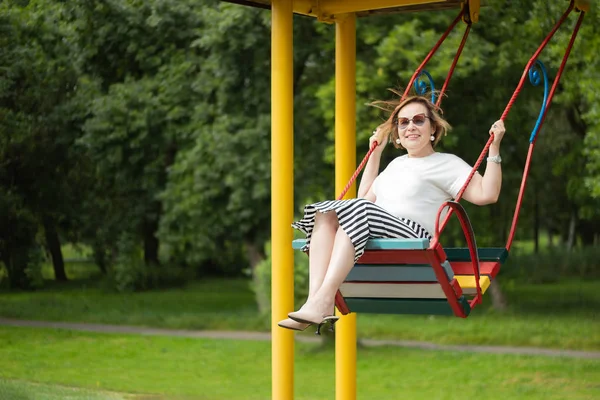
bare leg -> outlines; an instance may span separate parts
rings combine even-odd
[[[316,294],[324,280],[333,250],[336,233],[339,227],[337,216],[333,211],[326,213],[317,212],[315,218],[315,224],[313,228],[309,256],[309,292],[307,301]],[[311,324],[299,322],[288,318],[279,322],[279,326],[285,328],[295,330],[304,330]],[[333,314],[333,304],[329,313]]]
[[[330,263],[327,272],[320,288],[314,296],[317,303],[322,303],[326,308],[329,304],[333,305],[335,298],[335,294],[348,275],[354,264],[355,249],[350,239],[342,229],[339,229],[336,234],[335,241]]]
[[[336,293],[342,283],[354,265],[354,261],[355,249],[350,239],[342,229],[338,229],[335,238],[334,245],[329,265],[326,271],[325,276],[320,287],[314,295],[310,297],[306,304],[297,312],[289,314],[291,318],[301,322],[306,322],[319,323],[325,316],[332,315]]]
[[[327,213],[317,212],[315,218],[315,225],[313,229],[311,240],[309,256],[309,299],[316,294],[323,282],[331,259],[335,240],[339,225],[336,213],[332,211]]]

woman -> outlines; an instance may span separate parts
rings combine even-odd
[[[291,225],[307,234],[306,251],[310,242],[309,265],[309,295],[305,304],[297,311],[289,313],[289,318],[279,322],[280,327],[295,330],[303,330],[313,324],[334,323],[338,318],[333,315],[335,294],[358,259],[363,254],[367,238],[431,238],[438,209],[446,201],[456,197],[473,168],[456,156],[435,151],[434,147],[448,131],[449,125],[440,115],[435,105],[423,96],[412,96],[399,103],[384,103],[394,109],[387,121],[378,128],[370,139],[371,146],[375,140],[379,143],[367,162],[359,187],[357,199],[321,202],[305,206],[305,218]],[[494,135],[484,176],[475,173],[463,195],[464,199],[477,205],[485,205],[497,202],[501,187],[500,144],[505,132],[503,120],[498,120],[492,126],[489,133]],[[394,159],[382,173],[378,174],[382,152],[388,141],[388,136],[396,148],[406,149],[407,154]]]

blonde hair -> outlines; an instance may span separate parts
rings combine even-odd
[[[392,89],[388,89],[399,97],[397,100],[381,101],[376,101],[369,104],[390,114],[387,120],[378,127],[381,135],[378,139],[383,140],[387,137],[396,148],[403,149],[403,147],[395,141],[399,139],[398,128],[398,115],[401,109],[407,105],[413,103],[418,103],[424,105],[427,110],[427,116],[429,117],[432,127],[435,128],[433,134],[435,138],[432,142],[432,146],[435,147],[451,128],[450,124],[442,117],[443,111],[431,101],[428,97],[420,95],[415,95],[409,96],[401,101],[402,95],[398,90]]]

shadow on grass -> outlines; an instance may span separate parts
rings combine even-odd
[[[202,398],[194,397],[169,396],[153,394],[145,394],[123,393],[111,391],[97,390],[59,385],[53,385],[26,381],[18,380],[10,380],[0,379],[0,399],[5,400],[38,400],[42,399],[47,400],[202,400]]]

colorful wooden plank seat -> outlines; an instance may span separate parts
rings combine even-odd
[[[343,314],[351,312],[391,314],[422,314],[468,316],[472,308],[469,303],[477,294],[476,279],[468,248],[452,248],[444,249],[439,245],[432,249],[428,239],[372,239],[367,242],[366,251],[353,268],[340,288],[335,304]],[[508,253],[505,248],[483,248],[478,250],[481,294],[485,292],[498,272],[502,263],[506,260]],[[301,239],[293,240],[293,249],[301,249],[307,241]]]

